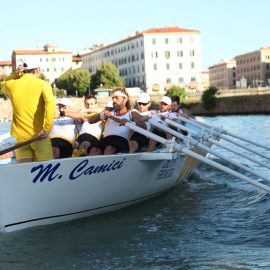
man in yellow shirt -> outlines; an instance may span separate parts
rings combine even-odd
[[[17,79],[11,79],[1,83],[2,91],[10,98],[13,109],[13,115],[10,134],[16,139],[16,144],[30,139],[36,136],[41,136],[41,140],[17,149],[16,152],[16,159],[19,163],[23,162],[42,161],[53,159],[53,155],[51,141],[48,135],[52,127],[55,113],[55,101],[50,84],[38,78],[40,76],[41,72],[38,64],[31,63],[27,66],[26,64],[16,71]]]

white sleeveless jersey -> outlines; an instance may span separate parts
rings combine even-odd
[[[159,122],[166,126],[169,126],[169,124],[161,119],[160,116],[163,115],[167,117],[167,118],[173,120],[171,119],[176,119],[178,118],[176,114],[168,111],[166,112],[162,112],[159,110],[158,110],[156,115],[152,115],[153,122],[154,121]]]
[[[97,138],[99,140],[101,137],[103,129],[103,127],[101,123],[101,121],[97,122],[98,123],[90,124],[87,119],[83,124],[80,133],[80,135],[86,133],[90,134]]]
[[[73,144],[77,132],[76,129],[75,120],[69,117],[62,117],[60,118],[55,118],[55,119],[53,123],[52,129],[50,133],[50,137],[53,138],[61,138],[66,140]]]
[[[151,111],[141,112],[140,112],[136,110],[139,114],[143,116],[147,116],[151,117],[152,116]],[[145,121],[146,126],[148,131],[152,130],[153,129],[151,124],[147,121]]]
[[[130,129],[125,126],[120,126],[119,123],[116,122],[109,118],[107,118],[107,119],[103,135],[105,137],[112,135],[115,135],[123,137],[127,139],[128,139],[130,131]],[[116,117],[115,112],[114,110],[110,113],[113,115],[117,118],[122,119],[127,119],[129,122],[131,119],[131,112],[127,112],[127,113],[121,116],[117,116]]]

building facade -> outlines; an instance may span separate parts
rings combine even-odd
[[[209,67],[209,85],[212,86],[216,87],[220,89],[232,89],[236,87],[236,61],[234,60],[231,60],[227,61],[222,61],[218,64]]]
[[[95,73],[103,61],[110,62],[118,68],[121,76],[125,81],[125,87],[140,87],[150,93],[156,92],[164,92],[173,85],[188,88],[191,84],[193,85],[199,82],[201,70],[201,52],[200,31],[196,30],[186,29],[175,26],[152,29],[137,33],[117,42],[106,46],[102,45],[96,46],[86,53],[82,54],[82,67],[89,69],[91,75]]]
[[[202,91],[204,91],[208,89],[209,87],[209,72],[207,71],[203,71],[202,73],[201,71],[200,78],[200,85],[199,89]]]
[[[240,82],[244,80],[247,87],[251,87],[268,86],[270,85],[270,47],[266,47],[259,50],[236,56],[235,58],[236,62],[236,81]]]
[[[65,72],[75,66],[77,65],[73,63],[73,57],[72,53],[65,50],[52,45],[47,44],[41,49],[32,49],[14,50],[12,54],[12,70],[15,71],[19,64],[24,63],[29,63],[27,62],[33,63],[37,63],[40,67],[42,72],[48,80],[52,83],[58,78]],[[78,57],[76,57],[74,61],[78,62]],[[81,64],[78,64],[79,68]]]
[[[3,76],[8,75],[10,75],[12,71],[12,62],[10,61],[0,61],[0,80]]]

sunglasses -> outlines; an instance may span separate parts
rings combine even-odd
[[[146,103],[138,102],[138,105],[142,105],[145,106],[149,103]]]

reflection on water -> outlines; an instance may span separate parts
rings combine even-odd
[[[268,269],[270,265],[270,200],[269,195],[259,191],[254,187],[206,165],[200,165],[195,174],[186,182],[177,188],[159,197],[119,211],[100,216],[87,218],[69,222],[33,228],[6,234],[0,234],[0,269],[156,269]],[[270,144],[270,116],[223,116],[203,119],[208,123],[222,126],[230,131],[266,144]],[[258,170],[266,176],[270,175],[268,170],[216,147],[216,150],[231,158]],[[254,157],[269,164],[270,161],[254,155]],[[225,162],[221,163],[226,166],[236,168]],[[269,155],[268,151],[261,150]]]

